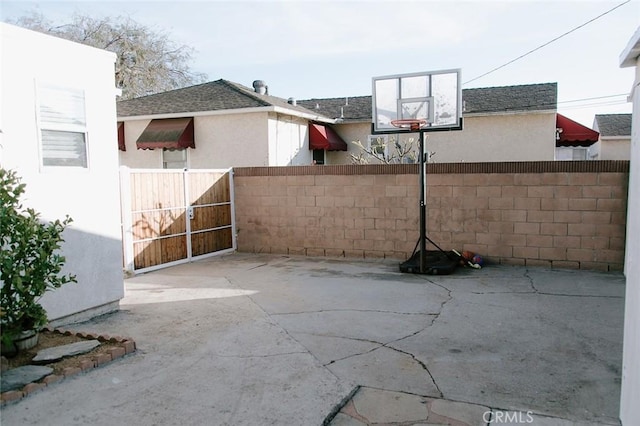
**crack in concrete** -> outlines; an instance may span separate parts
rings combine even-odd
[[[435,316],[440,314],[438,313],[405,312],[389,311],[385,310],[363,309],[348,309],[325,309],[306,311],[293,312],[275,313],[269,314],[272,316],[298,315],[319,313],[332,312],[352,312],[375,313],[382,313],[402,315],[413,316]]]
[[[534,293],[538,293],[538,289],[535,286],[533,277],[532,277],[528,274],[530,273],[529,269],[525,269],[525,271],[523,275],[528,281]]]
[[[244,359],[268,358],[291,355],[302,354],[307,355],[309,351],[294,351],[292,352],[287,352],[271,354],[255,355],[232,355],[212,354],[213,356],[221,358]]]

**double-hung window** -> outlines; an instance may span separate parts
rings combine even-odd
[[[39,85],[38,90],[40,139],[41,157],[42,165],[46,167],[77,167],[88,168],[87,149],[87,135],[84,91],[80,89],[65,88],[48,85]]]

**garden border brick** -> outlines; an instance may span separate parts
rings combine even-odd
[[[98,355],[88,355],[78,358],[78,364],[74,367],[68,367],[64,369],[62,374],[51,374],[38,381],[27,384],[20,390],[13,390],[0,393],[0,407],[20,400],[35,392],[48,388],[54,383],[58,383],[69,377],[109,364],[114,361],[136,352],[136,342],[130,337],[111,336],[104,334],[98,334],[79,331],[79,332],[57,328],[46,327],[42,330],[68,336],[74,335],[84,339],[96,339],[101,342],[115,343],[120,346],[109,349],[106,354]]]

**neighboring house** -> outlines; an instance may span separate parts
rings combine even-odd
[[[594,119],[593,128],[600,133],[600,138],[589,150],[589,155],[590,159],[599,160],[630,160],[632,114],[597,114]]]
[[[434,154],[430,161],[440,162],[481,162],[554,160],[556,119],[557,91],[557,83],[538,84],[470,89],[462,89],[463,111],[463,131],[437,132],[427,133],[426,150]],[[371,134],[371,96],[347,98],[313,99],[299,101],[298,104],[335,120],[336,124],[335,129],[344,141],[359,141],[366,146],[376,142],[381,136]],[[351,162],[348,153],[337,153],[342,156],[338,161],[342,163]],[[417,134],[412,135],[402,135],[401,140],[411,137],[417,141]],[[350,144],[349,151],[358,150],[354,145]],[[394,136],[382,136],[385,140]]]
[[[358,141],[367,146],[380,140],[389,141],[393,136],[371,135],[371,96],[303,100],[298,102],[270,96],[261,80],[254,82],[254,90],[226,80],[218,80],[213,82],[120,102],[118,106],[120,164],[134,168],[224,168],[234,166],[275,166],[321,164],[346,164],[351,162],[350,154],[358,152],[359,148],[351,142]],[[427,150],[433,153],[432,162],[555,160],[557,83],[525,85],[462,90],[464,106],[464,130],[428,133]],[[415,135],[401,135],[401,140],[411,138],[418,140]]]
[[[329,124],[335,121],[297,105],[294,99],[286,100],[269,95],[266,85],[257,79],[254,83],[254,90],[226,80],[219,80],[211,82],[130,100],[118,102],[120,164],[133,168],[227,168],[233,166],[274,166],[309,165],[313,163],[331,163],[331,151],[348,149],[346,145],[335,133]],[[310,145],[318,149],[311,150]]]
[[[590,160],[588,152],[591,148],[598,140],[600,136],[598,132],[591,129],[560,114],[557,114],[556,123],[556,140],[555,159],[564,161],[579,160]]]
[[[118,309],[119,301],[124,295],[122,260],[118,159],[113,144],[116,134],[116,121],[114,75],[115,54],[10,25],[0,23],[2,62],[1,66],[0,167],[15,170],[27,187],[23,205],[40,212],[43,220],[64,219],[68,214],[74,221],[63,233],[62,254],[67,258],[64,272],[77,275],[78,284],[71,283],[45,295],[41,301],[50,319],[66,321]]]
[[[632,86],[630,97],[633,103],[633,107],[630,156],[630,169],[629,180],[627,222],[625,257],[625,269],[626,281],[623,355],[620,412],[620,419],[623,426],[637,425],[640,418],[640,357],[640,240],[638,236],[640,232],[640,84],[640,31],[639,27],[620,56],[620,67],[635,67],[635,81]]]

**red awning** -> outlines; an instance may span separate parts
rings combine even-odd
[[[316,150],[339,151],[347,151],[347,145],[343,140],[331,127],[321,124],[310,123],[309,128],[309,150]]]
[[[124,122],[118,122],[117,134],[118,140],[118,146],[119,150],[124,151],[126,151],[126,147],[124,135]]]
[[[155,119],[150,122],[138,139],[136,143],[138,149],[176,149],[195,148],[194,135],[194,125],[193,118],[177,118],[175,119]]]
[[[572,120],[560,114],[556,114],[556,147],[588,147],[598,141],[599,137],[599,133]]]

